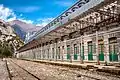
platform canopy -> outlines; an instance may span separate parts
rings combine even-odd
[[[77,2],[71,7],[64,12],[59,16],[52,21],[47,25],[44,27],[39,31],[29,40],[27,44],[25,44],[25,46],[29,44],[29,45],[33,46],[34,46],[33,44],[34,42],[36,46],[42,43],[44,43],[48,42],[57,38],[61,38],[62,36],[66,36],[70,34],[71,33],[78,32],[80,35],[84,33],[83,32],[87,30],[92,29],[93,31],[97,29],[96,27],[100,27],[100,24],[115,17],[118,18],[119,16],[118,10],[120,7],[120,5],[118,3],[119,0],[80,0]],[[27,46],[29,47],[31,47],[29,46]]]

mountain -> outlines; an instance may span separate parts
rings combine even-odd
[[[12,27],[17,35],[18,35],[24,42],[26,33],[19,25],[15,24],[13,25],[12,26]]]
[[[18,37],[16,33],[15,34],[13,28],[11,28],[10,24],[2,20],[0,20],[0,57],[2,55],[3,57],[3,53],[5,57],[5,55],[9,55],[10,57],[9,53],[13,54],[16,50],[22,46],[23,46],[23,41]]]
[[[8,39],[5,37],[10,36],[8,37],[12,36],[15,36],[14,32],[13,34],[13,29],[11,28],[9,24],[2,20],[0,20],[0,41],[4,41],[4,39]]]
[[[19,20],[15,20],[10,22],[9,22],[16,33],[18,36],[19,34],[19,36],[24,42],[27,38],[28,40],[30,36],[34,34],[39,30],[42,28],[40,26],[36,26],[31,24],[28,24]]]

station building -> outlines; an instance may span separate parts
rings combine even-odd
[[[50,60],[57,61],[55,60],[64,61],[71,61],[69,62],[76,61],[80,61],[81,63],[87,61],[92,62],[119,62],[120,58],[120,0],[80,0],[77,2],[71,7],[64,12],[59,16],[57,17],[52,21],[35,34],[25,45],[18,50],[17,58],[32,59],[46,60]]]

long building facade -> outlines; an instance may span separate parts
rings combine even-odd
[[[106,62],[119,62],[120,60],[120,0],[80,0],[77,2],[71,7],[43,28],[39,31],[29,40],[27,44],[26,44],[18,50],[17,58],[33,59],[46,60],[50,60],[71,61],[69,62],[76,61],[80,61],[81,63],[85,61]]]

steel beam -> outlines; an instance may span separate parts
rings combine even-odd
[[[113,15],[118,16],[119,14],[107,12],[108,11],[99,10],[95,11],[101,14],[108,16]]]
[[[75,28],[71,28],[64,26],[60,27],[62,28],[70,30],[73,30]]]
[[[58,33],[63,35],[68,34],[70,33],[61,32],[59,30],[59,32],[54,30],[55,33]]]

